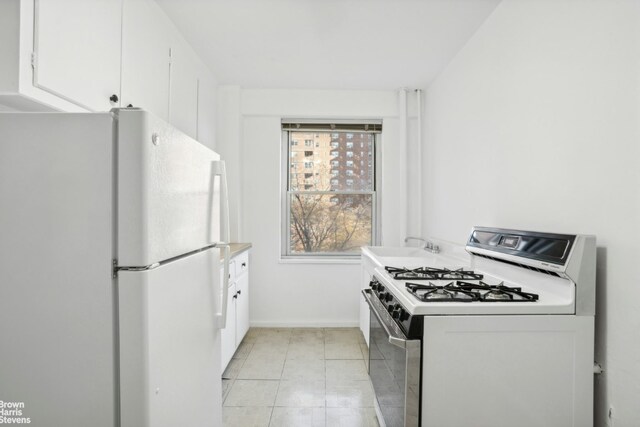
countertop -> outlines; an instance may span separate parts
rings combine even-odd
[[[230,243],[230,257],[232,258],[245,251],[251,248],[253,244],[249,243]],[[222,251],[221,250],[221,259],[223,255]]]

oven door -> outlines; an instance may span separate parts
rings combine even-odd
[[[381,426],[392,427],[418,427],[420,422],[420,391],[421,369],[421,340],[409,340],[393,320],[381,302],[372,294],[371,290],[367,289],[362,291],[371,313],[370,322],[369,374],[374,390],[376,402],[376,410]]]

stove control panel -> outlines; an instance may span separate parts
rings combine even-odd
[[[385,286],[381,284],[375,276],[374,276],[369,285],[375,296],[380,300],[382,304],[387,310],[393,319],[398,325],[409,339],[417,339],[422,337],[423,325],[423,316],[412,316],[393,295]]]

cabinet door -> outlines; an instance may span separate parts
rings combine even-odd
[[[34,71],[34,86],[42,89],[90,110],[99,111],[106,111],[118,104],[110,102],[111,95],[119,95],[120,88],[122,0],[59,0],[53,1],[37,0],[35,4],[34,35],[35,64]]]
[[[171,23],[163,12],[155,2],[148,0],[125,0],[123,5],[122,28],[122,89],[121,106],[132,105],[149,111],[168,122],[169,116],[169,102],[170,52],[172,40]]]
[[[249,273],[245,272],[236,279],[237,294],[236,307],[236,345],[239,345],[249,329]]]
[[[235,283],[231,283],[228,289],[227,310],[226,323],[225,328],[221,330],[221,365],[222,371],[223,373],[235,353],[236,347],[236,287]]]
[[[171,50],[170,94],[169,115],[169,122],[177,128],[191,137],[197,139],[198,117],[198,72],[197,68],[198,62],[197,58],[188,45],[178,37]]]

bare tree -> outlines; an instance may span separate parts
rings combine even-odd
[[[371,205],[365,201],[351,202],[347,200],[338,200],[342,197],[326,195],[297,193],[292,196],[291,207],[291,247],[296,252],[347,252],[369,243],[371,234]]]
[[[333,191],[332,179],[337,176],[333,174],[331,163],[334,158],[334,149],[329,145],[333,140],[328,132],[319,138],[317,134],[306,132],[295,133],[295,146],[292,145],[290,156],[291,160],[288,186],[291,191],[289,203],[290,207],[290,245],[292,252],[349,252],[371,242],[371,218],[372,200],[371,196],[362,194],[343,194]],[[356,161],[361,158],[357,157],[351,161]]]

